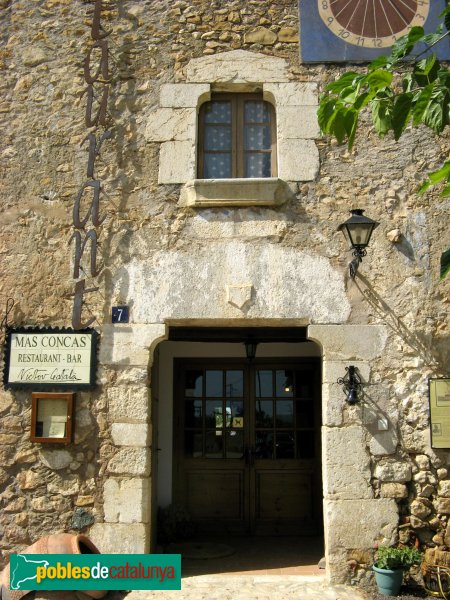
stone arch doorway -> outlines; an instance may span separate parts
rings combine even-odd
[[[319,346],[306,339],[306,328],[207,328],[175,327],[169,329],[168,340],[161,342],[157,349],[153,375],[154,443],[158,449],[153,471],[154,489],[154,506],[166,507],[172,504],[185,508],[191,515],[199,532],[221,535],[315,535],[323,533],[320,426],[321,422],[321,354]],[[258,343],[255,360],[247,360],[244,341],[250,338]]]

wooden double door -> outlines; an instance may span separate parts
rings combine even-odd
[[[315,358],[282,361],[206,360],[177,359],[175,363],[174,458],[173,489],[174,503],[187,509],[200,531],[213,535],[233,534],[286,535],[314,535],[320,533],[322,526],[322,497],[320,451],[320,360]]]

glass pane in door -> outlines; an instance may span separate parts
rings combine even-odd
[[[213,430],[215,431],[207,431],[205,435],[205,458],[223,458],[223,437],[221,431]]]
[[[274,414],[273,407],[273,400],[257,400],[256,405],[256,418],[255,420],[257,428],[273,428],[273,418]]]
[[[255,459],[274,459],[274,437],[272,432],[260,431],[256,431],[256,435],[255,437],[256,441],[255,446]]]
[[[244,375],[242,370],[227,370],[226,373],[226,397],[244,397]]]
[[[291,400],[278,400],[276,403],[276,426],[284,428],[285,427],[294,427],[294,402]]]
[[[223,371],[219,370],[206,370],[206,391],[205,393],[206,397],[223,397]]]
[[[276,370],[276,396],[280,398],[281,397],[293,397],[294,393],[294,376],[292,370],[286,370]]]
[[[271,397],[273,394],[273,372],[270,370],[257,370],[255,376],[256,397]]]
[[[185,427],[190,428],[195,428],[202,427],[202,400],[186,400],[185,405]]]
[[[184,385],[186,397],[201,397],[203,394],[203,371],[199,370],[188,370],[185,374],[185,385]]]
[[[244,369],[189,369],[185,372],[184,387],[184,452],[186,457],[193,458],[242,458],[244,451],[245,422],[244,405]]]
[[[309,459],[315,457],[315,411],[313,391],[310,370],[303,371],[291,369],[264,369],[256,369],[255,376],[255,397],[252,401],[254,413],[255,431],[251,435],[255,445],[255,457],[259,459],[271,460],[290,459]]]
[[[233,458],[242,459],[244,452],[244,432],[241,430],[230,430],[226,432],[226,458]]]
[[[286,431],[278,431],[276,434],[276,459],[295,458],[295,443],[294,432],[292,431],[284,432]]]

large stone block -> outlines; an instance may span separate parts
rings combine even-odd
[[[118,446],[123,446],[144,447],[149,446],[150,434],[150,429],[149,425],[145,424],[121,423],[112,423],[111,434],[113,443]]]
[[[400,499],[407,498],[408,494],[408,489],[405,484],[397,483],[382,483],[380,489],[380,493],[382,498],[389,498]]]
[[[125,524],[119,523],[96,523],[90,530],[88,535],[102,553],[121,554],[133,554],[148,553],[150,548],[149,528],[147,524],[141,523],[129,523]]]
[[[74,458],[67,450],[55,449],[41,449],[39,453],[40,458],[43,464],[50,469],[55,470],[59,470],[67,468]]]
[[[233,212],[228,209],[218,210],[204,210],[195,215],[186,222],[183,233],[187,238],[202,240],[219,240],[227,238],[244,239],[259,239],[264,238],[279,239],[285,234],[291,223],[287,217],[269,209],[265,210],[263,214],[257,209],[236,208]]]
[[[149,324],[147,325],[128,325],[126,326],[104,325],[101,341],[99,357],[102,364],[121,365],[128,367],[133,366],[148,366],[150,357],[150,348],[157,343],[156,341],[163,338],[165,334],[165,326],[161,324]]]
[[[444,496],[442,497],[450,498],[450,480],[443,480],[439,482],[438,488],[438,492],[439,496]]]
[[[424,430],[420,430],[416,427],[404,422],[400,422],[400,434],[403,448],[406,452],[422,454],[430,447],[430,433],[429,429]]]
[[[440,513],[448,515],[450,514],[450,498],[439,498],[433,502],[434,506],[437,513]]]
[[[249,44],[274,45],[277,40],[277,34],[273,31],[261,26],[254,28],[244,34],[244,43]]]
[[[160,107],[179,108],[189,107],[196,108],[199,106],[199,101],[205,101],[210,99],[210,87],[209,83],[201,84],[184,83],[180,84],[162,84],[160,91]]]
[[[326,258],[300,251],[296,248],[283,247],[279,244],[259,244],[226,239],[215,242],[208,239],[208,244],[197,245],[195,253],[187,249],[158,251],[148,260],[131,261],[127,266],[130,297],[136,299],[133,309],[136,320],[144,322],[162,322],[166,319],[213,319],[242,317],[242,311],[227,302],[226,290],[229,285],[251,284],[255,291],[250,304],[246,306],[246,318],[278,318],[320,322],[338,322],[347,319],[351,308],[346,295],[343,279]],[[295,293],[291,290],[293,281],[296,285]]]
[[[434,486],[436,486],[437,482],[436,476],[430,471],[418,471],[413,474],[413,480],[418,483],[423,485],[426,484],[430,484]]]
[[[318,101],[317,83],[313,82],[291,82],[287,83],[263,83],[263,95],[269,100],[275,103],[276,108],[287,106],[296,107],[301,107],[308,106],[317,107]]]
[[[315,179],[318,173],[320,164],[318,150],[313,140],[293,139],[280,139],[278,142],[278,176],[285,181],[311,181]]]
[[[42,48],[36,47],[34,44],[25,48],[22,53],[22,61],[25,67],[35,67],[45,62],[48,62],[50,59],[47,53]]]
[[[345,398],[340,385],[335,383],[333,384],[324,384],[322,387],[322,404],[323,408],[322,415],[322,424],[327,427],[338,427],[343,424],[345,403]]]
[[[376,466],[374,474],[381,482],[387,482],[402,483],[410,481],[412,477],[412,468],[410,464],[396,461],[390,461]]]
[[[241,50],[235,50],[214,55],[191,59],[186,68],[187,82],[204,83],[231,82],[235,85],[245,83],[280,82],[288,82],[289,78],[288,65],[287,60],[262,54]]]
[[[413,501],[410,506],[410,510],[411,514],[423,520],[424,520],[431,514],[433,506],[430,500],[420,498]]]
[[[80,490],[80,481],[78,475],[69,476],[64,473],[61,476],[56,474],[52,477],[51,481],[47,481],[47,492],[51,494],[59,494],[63,496],[70,496],[77,495]]]
[[[322,436],[323,446],[324,492],[325,497],[345,499],[368,499],[373,497],[373,492],[370,482],[371,477],[370,458],[366,450],[363,428],[358,426],[331,428],[324,427]]]
[[[126,479],[110,478],[105,481],[104,490],[104,513],[106,522],[121,523],[148,523],[150,518],[150,478],[138,479],[140,478]]]
[[[115,454],[113,458],[109,461],[107,469],[109,473],[119,475],[136,475],[144,477],[148,477],[150,473],[150,450],[147,448],[142,448],[124,447]]]
[[[159,162],[159,168],[158,183],[163,184],[167,184],[184,183],[195,178],[196,174],[196,157],[195,138],[189,141],[168,141],[161,144]]]
[[[383,351],[387,340],[387,333],[386,328],[382,325],[325,325],[313,324],[308,327],[308,338],[317,342],[322,346],[324,359],[333,361],[338,360],[358,360],[367,361],[379,357]]]
[[[149,366],[148,364],[142,367],[121,368],[117,373],[116,384],[137,385],[147,385],[149,378],[149,372],[148,368]],[[153,359],[153,356],[150,356],[150,359]]]
[[[145,132],[145,139],[149,142],[163,142],[173,140],[183,141],[196,139],[196,110],[192,108],[181,109],[161,108],[151,112],[148,116]]]
[[[118,385],[108,389],[107,393],[108,403],[108,415],[111,420],[116,422],[131,423],[136,422],[147,423],[150,418],[150,409],[149,390],[146,386],[129,385],[131,386]]]
[[[324,383],[328,383],[332,384],[336,383],[338,379],[344,377],[346,374],[346,369],[349,365],[348,361],[339,360],[324,360],[323,363],[322,378]],[[361,361],[354,361],[352,364],[357,368],[363,382],[368,384],[370,381],[371,368],[369,363]]]
[[[324,510],[327,554],[327,564],[340,563],[339,557],[342,553],[342,549],[350,549],[371,550],[376,545],[390,545],[395,544],[398,521],[398,508],[395,499],[380,498],[382,499],[336,500],[326,500],[324,504]],[[336,576],[339,567],[333,569]]]
[[[278,142],[281,140],[292,139],[314,139],[320,137],[320,129],[318,123],[316,106],[303,106],[297,107],[285,106],[281,106],[276,108],[276,114]]]
[[[42,477],[40,474],[30,470],[26,471],[22,471],[17,474],[17,479],[19,486],[22,490],[33,490],[40,486],[45,484]]]
[[[14,398],[11,392],[9,391],[0,390],[0,413],[4,412],[10,408],[14,401]]]

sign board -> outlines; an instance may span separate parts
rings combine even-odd
[[[429,379],[430,423],[431,421],[431,446],[434,448],[450,448],[450,378]]]
[[[97,341],[98,334],[95,330],[48,329],[26,328],[8,330],[6,340],[6,349],[4,379],[5,389],[29,389],[47,391],[54,389],[61,389],[80,390],[93,388],[96,383]]]
[[[302,62],[370,62],[382,54],[389,55],[393,44],[413,27],[422,26],[427,34],[434,32],[442,21],[439,16],[446,6],[446,0],[379,0],[375,2],[367,0],[299,0],[301,58]],[[450,60],[450,46],[448,38],[444,38],[431,49],[441,59]],[[423,52],[427,48],[422,44],[415,48],[416,53]]]

